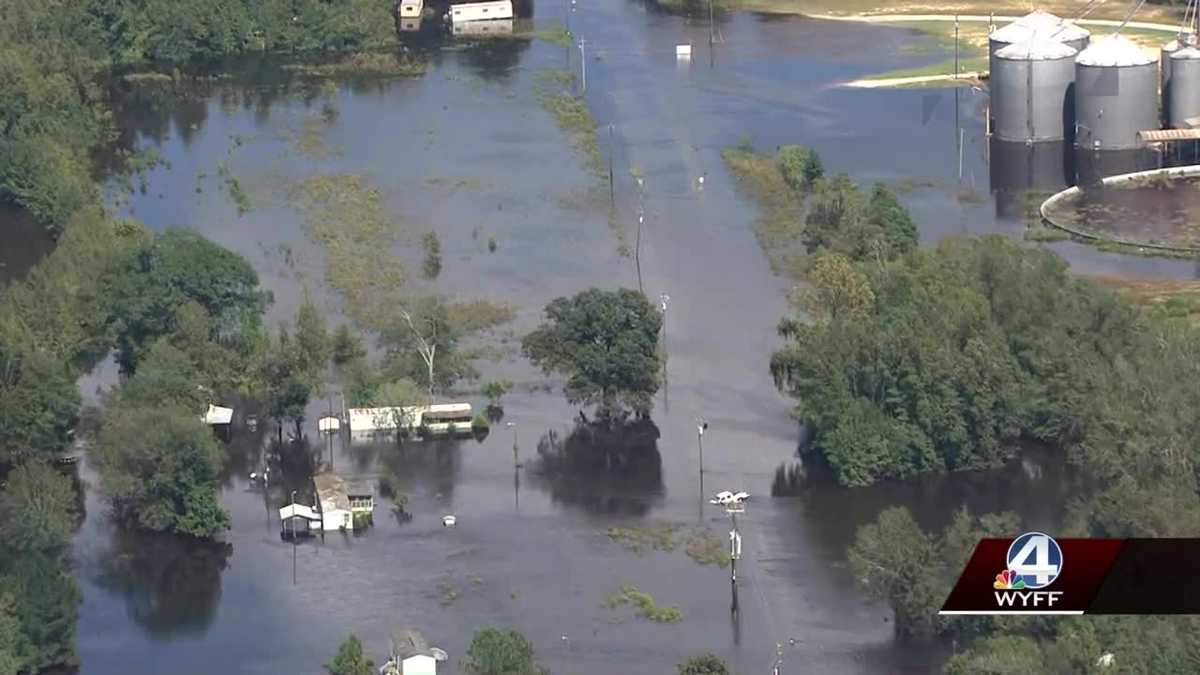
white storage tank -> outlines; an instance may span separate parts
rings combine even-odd
[[[1170,128],[1200,128],[1200,50],[1195,47],[1186,47],[1173,53],[1170,58],[1171,77],[1166,96],[1168,107],[1167,123]]]
[[[995,121],[994,132],[999,140],[1025,142],[1054,141],[1066,138],[1074,126],[1074,93],[1076,48],[1044,36],[1035,36],[1029,40],[1004,47],[995,53],[990,85],[992,114]]]
[[[1065,43],[1079,51],[1083,50],[1088,44],[1090,34],[1086,29],[1046,11],[1038,9],[989,34],[989,54],[993,56],[997,50],[1009,45],[1027,41],[1035,37],[1046,38]]]
[[[1183,48],[1189,46],[1188,42],[1191,37],[1190,33],[1182,32],[1178,37],[1162,45],[1160,52],[1159,66],[1160,74],[1160,90],[1163,98],[1162,111],[1162,118],[1165,122],[1168,117],[1170,88],[1169,84],[1171,73],[1171,55]]]
[[[1075,95],[1076,143],[1079,147],[1101,150],[1127,149],[1141,147],[1137,132],[1158,128],[1160,124],[1157,102],[1158,70],[1154,58],[1127,38],[1114,34],[1094,42],[1076,57]]]

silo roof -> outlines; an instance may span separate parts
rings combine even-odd
[[[1166,43],[1162,46],[1162,50],[1170,52],[1186,47],[1193,43],[1195,38],[1190,31],[1185,31],[1176,38]]]
[[[1008,45],[994,53],[997,58],[1016,60],[1053,60],[1071,58],[1077,56],[1077,50],[1069,45],[1047,37],[1040,37],[1036,36],[1031,39]]]
[[[1076,59],[1076,64],[1088,66],[1096,66],[1123,67],[1149,65],[1154,63],[1155,59],[1134,42],[1118,34],[1114,34],[1092,42],[1090,46],[1080,52]]]
[[[1173,60],[1200,60],[1200,49],[1193,47],[1188,47],[1175,52],[1169,57]]]
[[[1060,41],[1072,41],[1088,38],[1090,33],[1086,30],[1051,13],[1038,9],[995,31],[990,36],[991,40],[1011,44],[1024,41],[1036,36],[1041,36]]]

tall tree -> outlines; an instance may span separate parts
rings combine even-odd
[[[19,673],[37,672],[58,666],[74,666],[78,661],[74,649],[77,607],[81,599],[81,594],[73,578],[56,557],[38,553],[25,553],[10,557],[0,568],[0,585],[12,598],[12,611],[17,619],[21,633],[18,643]]]
[[[69,541],[75,529],[77,519],[76,492],[69,479],[47,463],[35,461],[18,466],[8,477],[8,486],[0,495],[0,536],[8,546],[18,551],[55,553],[62,550]]]
[[[471,675],[548,675],[548,671],[536,662],[533,645],[519,632],[514,629],[487,627],[475,632],[462,664],[462,669]]]
[[[118,519],[147,530],[176,533],[205,539],[229,527],[229,515],[217,502],[216,484],[224,453],[210,430],[195,411],[184,408],[117,407],[107,414],[97,450],[102,486]]]
[[[362,643],[356,635],[352,633],[340,646],[334,658],[324,666],[330,675],[375,675],[374,662],[365,655]]]
[[[9,341],[9,336],[3,334],[0,338],[0,410],[5,411],[0,417],[0,465],[17,463],[36,457],[52,456],[62,451],[69,444],[77,417],[80,397],[72,375],[60,359],[33,346]]]
[[[23,643],[20,624],[15,614],[14,603],[8,591],[0,592],[0,675],[16,675],[21,665],[20,655],[28,649]]]
[[[459,380],[477,376],[474,370],[457,348],[463,333],[450,316],[449,308],[439,296],[426,296],[394,308],[394,316],[387,322],[380,339],[388,351],[385,367],[392,378],[409,378],[423,383],[431,400],[437,391],[446,389]]]
[[[547,321],[523,339],[523,348],[526,355],[547,373],[560,373],[568,377],[564,389],[569,402],[587,406],[596,405],[600,417],[619,418],[627,407],[642,415],[648,414],[658,387],[660,365],[657,352],[661,316],[642,294],[628,289],[609,291],[594,288],[579,293],[571,298],[559,297],[545,307]]]

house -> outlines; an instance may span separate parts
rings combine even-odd
[[[511,0],[494,0],[496,1],[455,4],[450,6],[450,16],[452,23],[501,19],[510,19],[514,17]]]
[[[452,35],[478,35],[501,34],[509,34],[513,33],[513,19],[492,19],[492,20],[457,22],[452,24]]]
[[[437,675],[437,662],[446,659],[446,654],[442,650],[430,647],[423,636],[415,631],[403,630],[396,632],[392,641],[391,656],[379,670],[382,675]]]
[[[281,535],[286,538],[311,535],[313,530],[320,530],[321,524],[321,518],[312,507],[293,503],[279,509],[281,524]]]
[[[473,411],[471,403],[446,403],[423,406],[361,408],[350,408],[347,413],[352,438],[359,438],[385,432],[400,430],[409,433],[419,431],[428,435],[455,434],[468,434],[472,431]]]
[[[417,18],[421,17],[423,9],[423,0],[400,0],[398,7],[398,13],[401,18]]]
[[[364,528],[373,521],[374,499],[373,492],[367,484],[351,484],[332,472],[322,472],[313,477],[319,501],[321,525],[324,531],[333,531],[342,530],[351,531]]]

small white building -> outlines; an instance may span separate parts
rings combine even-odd
[[[511,19],[513,15],[512,4],[510,0],[492,0],[494,1],[456,4],[450,6],[450,20],[455,24],[464,22],[503,19]]]
[[[492,20],[457,22],[452,24],[452,35],[486,35],[497,34],[501,35],[512,34],[514,29],[512,19],[492,19]]]
[[[339,476],[330,472],[322,472],[313,477],[320,504],[321,527],[326,531],[353,531],[366,526],[373,519],[374,499],[373,493],[368,486],[350,484]]]
[[[437,662],[445,659],[445,653],[436,648],[431,648],[421,634],[415,631],[403,630],[396,633],[393,637],[390,657],[379,670],[381,675],[437,675]]]
[[[306,505],[293,503],[279,509],[281,525],[281,532],[285,537],[306,536],[321,529],[321,518],[312,507]]]
[[[205,424],[214,426],[219,425],[231,425],[234,409],[226,407],[216,406],[209,404],[206,412],[203,417]]]
[[[423,0],[401,0],[398,7],[398,13],[401,18],[420,18],[423,11]]]

